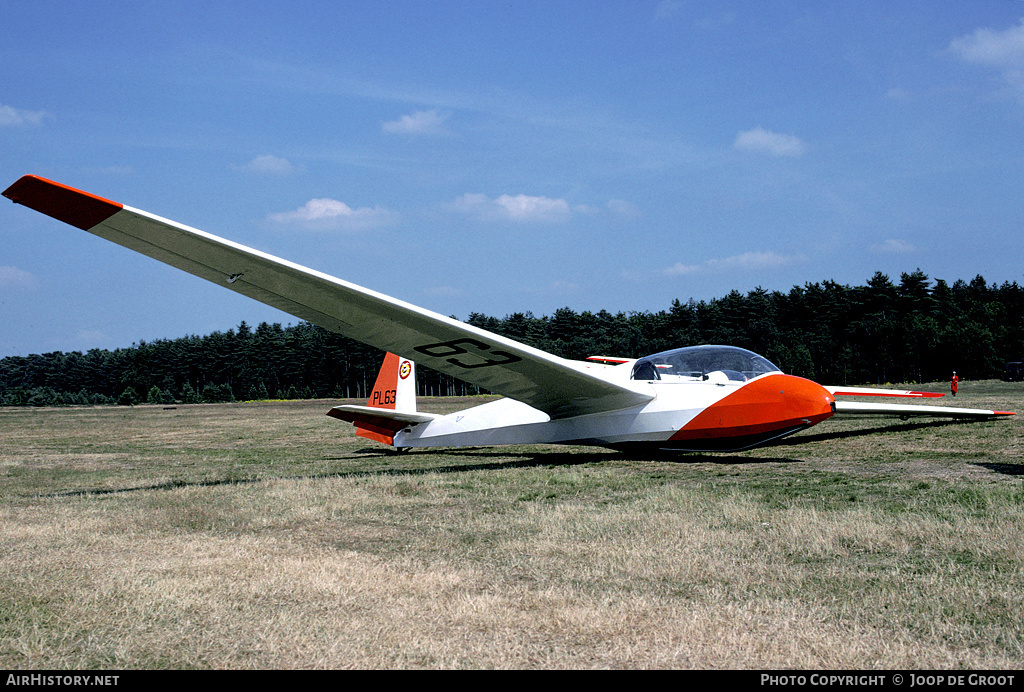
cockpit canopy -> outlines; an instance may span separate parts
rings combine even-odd
[[[704,345],[681,348],[650,355],[636,361],[630,379],[641,380],[709,379],[738,381],[742,382],[770,372],[780,372],[779,368],[760,355],[739,347],[715,345]]]

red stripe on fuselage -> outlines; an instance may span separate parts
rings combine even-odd
[[[671,437],[669,442],[681,442],[723,439],[735,437],[771,437],[774,432],[783,433],[812,425],[827,419],[835,413],[831,405],[835,398],[818,384],[806,379],[788,375],[772,374],[753,380],[704,410]]]
[[[124,205],[36,176],[26,174],[1,194],[11,200],[83,230],[88,230],[101,223],[122,209]]]

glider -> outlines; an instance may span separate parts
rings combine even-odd
[[[637,358],[596,356],[586,361],[568,360],[490,332],[170,220],[30,174],[11,185],[2,195],[20,204],[289,313],[304,320],[388,352],[367,406],[343,405],[330,409],[329,415],[355,424],[358,435],[399,448],[544,443],[693,451],[735,451],[767,444],[839,414],[926,416],[987,419],[1015,414],[1005,411],[842,401],[839,396],[922,398],[942,395],[890,389],[827,387],[780,371],[772,362],[752,352],[732,346],[691,346]],[[416,410],[415,362],[505,397],[444,416]]]

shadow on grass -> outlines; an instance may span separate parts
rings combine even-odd
[[[360,448],[345,456],[325,457],[323,461],[376,464],[376,468],[296,476],[269,476],[188,481],[180,480],[121,488],[97,488],[65,491],[38,496],[52,498],[127,493],[195,487],[210,487],[251,484],[268,480],[350,478],[376,476],[424,475],[435,473],[448,474],[515,469],[631,462],[695,464],[701,463],[721,466],[801,463],[801,459],[782,456],[742,456],[726,453],[707,453],[659,451],[624,451],[596,448],[583,451],[560,451],[553,445],[550,451],[532,450],[524,451],[511,447],[424,448],[399,453],[389,448]],[[853,430],[803,434],[783,439],[762,449],[779,449],[828,440],[847,439],[883,433],[902,433],[923,429],[975,423],[968,420],[938,420],[887,424]],[[1024,465],[988,463],[979,465],[1001,474],[1015,476],[1024,475]],[[468,463],[450,463],[453,459],[466,458]],[[402,464],[403,459],[419,465]]]
[[[194,481],[173,480],[161,483],[120,488],[95,488],[79,490],[73,490],[51,493],[34,495],[34,497],[51,498],[110,495],[158,490],[172,490],[181,488],[227,486],[234,485],[242,485],[261,482],[270,479],[266,478],[250,478],[248,479],[226,479]]]
[[[903,423],[895,424],[884,424],[873,427],[853,430],[826,432],[821,432],[813,434],[802,434],[783,439],[776,443],[776,446],[791,446],[814,442],[819,442],[828,440],[847,439],[883,433],[899,433],[931,428],[959,425],[968,425],[975,424],[980,421],[949,419]],[[828,426],[827,422],[821,426]]]
[[[977,463],[976,465],[987,469],[993,472],[1009,476],[1024,476],[1024,465],[1018,464],[994,463]]]
[[[703,453],[671,451],[647,451],[643,452],[596,449],[592,451],[535,451],[525,452],[496,448],[458,448],[454,449],[424,449],[405,453],[423,459],[432,455],[452,457],[466,456],[476,458],[491,458],[508,460],[464,465],[449,465],[426,470],[426,472],[435,472],[479,470],[493,470],[513,468],[585,465],[612,462],[668,462],[690,464],[698,463],[727,464],[795,463],[799,460],[789,458],[769,457],[764,458],[730,455],[726,453]]]
[[[137,492],[254,484],[270,480],[310,480],[340,478],[359,478],[375,476],[414,476],[432,474],[450,474],[523,468],[539,468],[627,462],[666,462],[692,464],[699,463],[723,465],[782,463],[799,463],[799,459],[779,457],[749,457],[687,453],[641,454],[611,450],[579,451],[533,451],[525,452],[496,448],[449,448],[417,450],[400,454],[390,450],[364,448],[354,451],[353,456],[330,458],[324,460],[354,462],[370,457],[366,462],[399,463],[404,459],[426,462],[423,466],[380,467],[368,469],[293,476],[273,476],[186,481],[174,480],[159,483],[120,488],[95,488],[36,495],[51,498],[112,495]],[[447,458],[448,462],[429,465],[430,457]],[[462,464],[449,462],[453,458],[465,457],[472,461]]]

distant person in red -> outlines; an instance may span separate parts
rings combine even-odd
[[[953,371],[951,382],[951,388],[952,396],[955,397],[957,396],[958,386],[959,379],[956,371]]]

